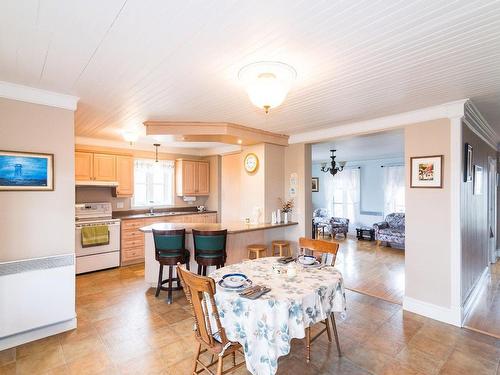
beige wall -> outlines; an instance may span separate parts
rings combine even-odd
[[[241,221],[247,218],[253,219],[254,208],[261,208],[260,222],[271,222],[271,212],[279,207],[278,198],[283,197],[284,185],[284,159],[285,147],[268,144],[259,144],[247,147],[240,153],[231,154],[222,156],[221,171],[221,203],[222,221]],[[244,168],[244,158],[250,153],[256,154],[259,160],[259,165],[257,171],[249,174]]]
[[[241,221],[243,217],[241,214],[240,205],[240,192],[241,172],[242,164],[240,163],[241,157],[240,153],[222,155],[221,160],[221,214],[220,218],[221,222]]]
[[[280,208],[279,198],[285,198],[284,191],[284,177],[285,155],[285,147],[271,144],[265,144],[265,191],[264,214],[264,222],[271,222],[272,216],[272,212]]]
[[[292,215],[292,220],[298,222],[298,225],[290,228],[287,232],[287,240],[291,241],[294,248],[297,248],[298,238],[304,236],[311,237],[312,200],[311,197],[311,144],[293,144],[286,147],[284,155],[284,189],[283,196],[288,199],[290,186],[290,177],[292,173],[297,173],[297,193],[294,199],[295,205]]]
[[[253,146],[245,147],[240,154],[240,161],[238,167],[241,175],[240,180],[240,216],[244,218],[249,217],[252,221],[253,217],[254,209],[257,208],[261,209],[260,221],[264,223],[265,205],[265,170],[266,166],[265,157],[265,144],[259,144]],[[248,153],[252,153],[256,154],[259,160],[259,165],[257,171],[253,173],[248,173],[244,167],[244,158]]]
[[[0,98],[0,149],[12,151],[29,151],[54,154],[54,191],[28,192],[12,192],[4,191],[0,192],[0,236],[1,240],[0,251],[0,262],[71,253],[74,253],[74,203],[75,199],[74,178],[74,115],[72,111]]]
[[[405,296],[411,298],[444,307],[449,307],[451,302],[450,229],[451,222],[450,209],[451,196],[450,187],[450,167],[451,163],[450,156],[451,133],[450,120],[442,119],[405,126],[405,158],[408,166],[406,169],[407,181],[405,194],[406,214],[405,276]],[[429,189],[409,188],[410,171],[409,164],[409,157],[444,154],[443,172],[443,189]],[[461,163],[459,159],[453,162]]]

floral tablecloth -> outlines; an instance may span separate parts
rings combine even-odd
[[[242,298],[235,292],[224,290],[218,286],[215,298],[221,321],[229,340],[240,343],[244,349],[247,368],[253,375],[276,374],[278,358],[289,353],[291,338],[305,338],[305,328],[327,318],[331,312],[345,312],[346,305],[342,274],[331,266],[320,269],[303,269],[299,265],[297,275],[292,278],[275,273],[272,268],[278,258],[274,257],[267,257],[224,267],[215,271],[210,275],[217,282],[227,273],[243,273],[256,284],[270,287],[271,291],[256,300]]]

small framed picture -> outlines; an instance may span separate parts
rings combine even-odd
[[[312,177],[312,192],[319,192],[319,178],[317,177]]]
[[[443,188],[443,155],[432,155],[434,156],[410,157],[410,188]]]
[[[53,154],[47,154],[27,152],[7,151],[0,151],[0,191],[49,191],[54,190]]]
[[[469,182],[473,180],[473,149],[471,144],[465,143],[464,165],[464,182]]]
[[[474,177],[473,194],[476,195],[482,195],[483,185],[483,178],[484,180],[483,174],[483,170],[482,166],[476,165],[474,165]]]

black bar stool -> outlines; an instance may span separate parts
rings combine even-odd
[[[155,247],[155,256],[160,265],[159,270],[158,282],[155,296],[158,297],[162,289],[168,291],[167,303],[172,304],[172,291],[182,289],[179,277],[173,278],[173,269],[178,263],[182,264],[186,264],[186,268],[189,270],[190,255],[189,251],[185,248],[185,229],[175,230],[158,230],[152,229]],[[164,280],[163,279],[163,267],[164,265],[169,267],[169,278]],[[172,285],[173,281],[177,282],[177,287],[173,287]],[[168,282],[168,288],[162,285]]]
[[[198,264],[198,274],[201,275],[206,276],[207,270],[207,266],[216,266],[216,268],[220,268],[224,266],[227,257],[226,252],[226,248],[227,230],[209,231],[201,231],[192,229],[193,238],[195,255],[195,259]]]

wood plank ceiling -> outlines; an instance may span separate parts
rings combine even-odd
[[[471,98],[500,134],[500,1],[375,1],[371,0],[355,1],[252,1],[206,0],[202,1],[126,0],[6,0],[0,2],[0,80],[76,95],[81,98],[76,115],[76,134],[81,136],[120,139],[120,129],[140,126],[144,120],[232,122],[279,133],[290,134],[416,109],[467,97]],[[279,60],[294,66],[298,73],[297,80],[284,104],[266,115],[251,104],[237,79],[237,72],[244,64],[262,60]]]

